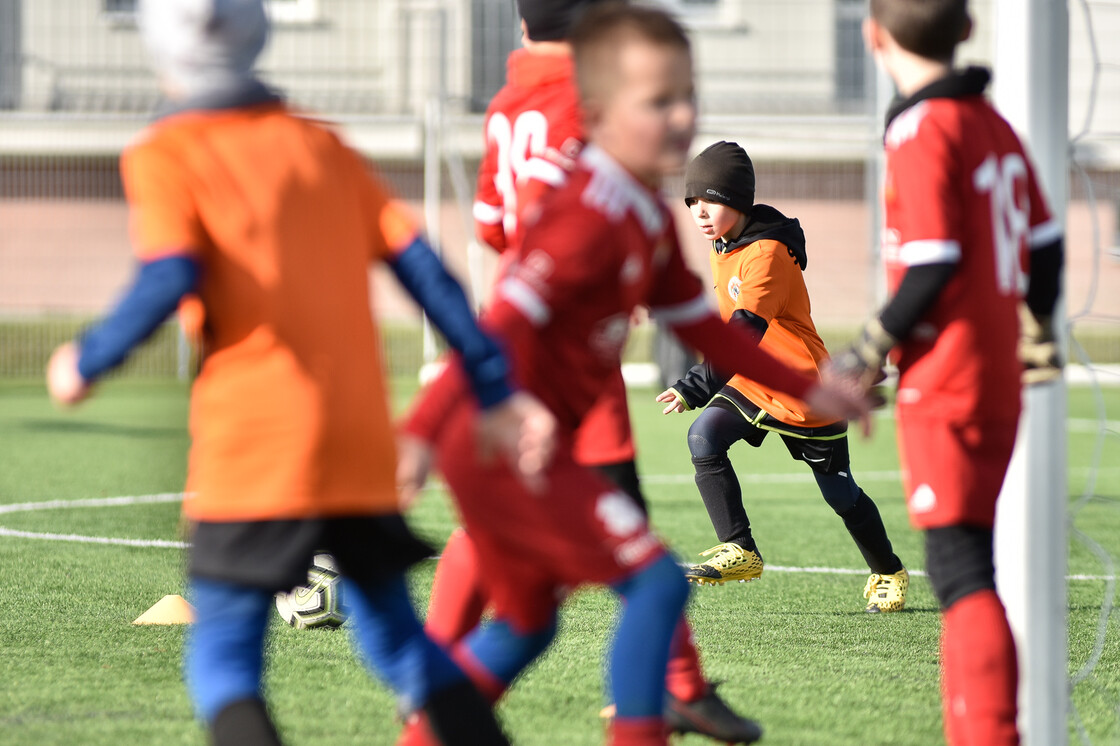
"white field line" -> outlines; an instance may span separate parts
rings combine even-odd
[[[182,501],[183,493],[162,493],[153,495],[130,496],[69,500],[58,500],[0,505],[0,514],[58,509],[92,507],[118,507],[142,504],[155,504]],[[191,546],[187,542],[100,537],[71,534],[29,532],[0,527],[0,537],[7,537],[148,548],[166,548],[185,549]],[[767,565],[766,571],[810,574],[867,575],[867,569],[857,569],[818,567],[795,567]],[[642,479],[649,482],[673,483],[687,480],[683,475],[650,475]],[[1116,579],[1111,576],[1081,575],[1068,575],[1066,580],[1095,581]],[[925,570],[913,569],[910,574],[916,576],[926,576]],[[754,475],[780,477],[801,475]],[[894,474],[897,479],[898,472],[884,472],[880,474]]]
[[[81,543],[115,545],[148,548],[171,548],[184,549],[189,547],[189,543],[161,540],[145,540],[88,536],[73,534],[42,533],[21,531],[0,527],[0,537],[5,536],[9,537]]]
[[[184,493],[162,493],[152,495],[130,496],[68,500],[58,500],[30,503],[19,503],[7,505],[0,505],[0,514],[19,512],[88,507],[110,507],[141,504],[179,502],[184,498]]]
[[[179,502],[183,499],[183,493],[163,493],[151,495],[131,496],[69,500],[54,500],[42,502],[0,505],[0,514],[58,509],[115,507],[142,504],[151,504]],[[146,540],[104,537],[97,537],[74,534],[45,533],[22,531],[0,527],[0,536],[70,542],[158,548],[176,548],[181,549],[189,547],[189,543],[163,540]]]

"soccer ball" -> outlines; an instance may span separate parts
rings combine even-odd
[[[298,629],[325,628],[337,628],[346,621],[347,615],[342,604],[341,578],[333,557],[325,553],[319,553],[314,556],[309,572],[307,584],[297,586],[290,591],[277,593],[275,599],[276,609],[287,624]]]

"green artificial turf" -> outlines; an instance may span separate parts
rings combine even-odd
[[[162,546],[122,546],[42,538],[42,534],[178,542],[177,502],[11,509],[12,505],[179,492],[185,476],[187,391],[185,384],[122,380],[103,384],[97,397],[71,413],[53,409],[40,383],[0,382],[0,662],[0,741],[10,746],[53,744],[205,744],[205,734],[193,719],[179,670],[184,627],[133,627],[132,621],[166,594],[183,593],[184,549]],[[694,589],[689,610],[707,672],[733,706],[762,722],[772,746],[941,744],[938,690],[938,608],[923,576],[915,574],[904,613],[872,616],[862,613],[865,569],[841,522],[823,502],[807,471],[775,440],[756,450],[740,445],[732,452],[767,571],[758,582]],[[274,617],[268,646],[267,693],[282,733],[289,743],[392,744],[399,730],[392,694],[368,678],[351,653],[346,631],[296,631]],[[569,600],[555,647],[515,685],[499,712],[516,744],[601,744],[602,662],[616,602],[602,590],[585,590]],[[1103,645],[1097,637],[1111,569],[1074,536],[1069,561],[1069,587],[1070,675],[1096,662],[1072,691],[1071,742],[1081,742],[1080,727],[1094,745],[1120,742],[1120,632],[1115,612],[1104,623]],[[661,416],[652,390],[638,389],[631,397],[645,487],[656,529],[683,559],[692,557],[716,541],[694,486],[684,437],[692,415]],[[1073,526],[1116,558],[1120,550],[1120,441],[1116,436],[1120,390],[1110,389],[1098,400],[1087,389],[1071,389],[1069,453]],[[899,555],[913,571],[923,568],[920,537],[907,526],[890,418],[881,414],[872,440],[852,439],[854,476],[877,502]],[[454,525],[447,498],[436,484],[414,510],[411,522],[438,546]],[[426,561],[410,577],[422,613],[434,564]],[[1097,404],[1103,401],[1110,431],[1098,447]],[[398,407],[414,386],[398,381]]]

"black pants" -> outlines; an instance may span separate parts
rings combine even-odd
[[[739,407],[722,397],[717,397],[697,417],[688,432],[688,443],[695,471],[696,483],[720,542],[733,542],[753,551],[757,551],[744,505],[741,488],[728,455],[730,447],[741,440],[758,448],[771,430],[754,424]],[[872,571],[883,574],[896,573],[902,566],[892,547],[875,504],[858,485],[851,474],[848,441],[843,423],[833,427],[809,429],[789,427],[786,432],[778,432],[792,457],[806,463],[812,470],[823,498],[842,519]]]

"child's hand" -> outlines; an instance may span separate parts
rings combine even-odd
[[[496,455],[506,458],[528,488],[539,493],[544,489],[544,475],[552,459],[556,444],[557,421],[551,411],[535,397],[523,391],[518,391],[501,403],[480,413],[477,428],[481,450],[480,457],[484,462]]]
[[[869,415],[871,406],[866,389],[855,376],[838,376],[826,368],[821,382],[809,390],[804,400],[814,414],[827,418],[855,420],[860,422],[863,435],[868,438],[871,433],[871,423]]]
[[[657,396],[656,401],[668,404],[663,410],[663,414],[668,414],[675,411],[679,413],[686,411],[686,406],[684,402],[673,389],[668,389]]]
[[[79,352],[76,346],[71,342],[62,345],[55,350],[48,363],[46,374],[48,390],[52,400],[59,406],[72,406],[80,402],[89,395],[90,385],[81,375],[78,369]]]
[[[402,433],[397,435],[397,463],[396,480],[400,510],[405,512],[414,504],[430,473],[434,457],[433,450],[430,444],[422,439],[411,435]]]

